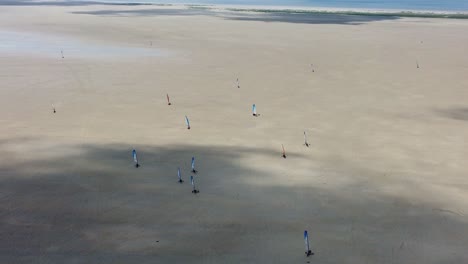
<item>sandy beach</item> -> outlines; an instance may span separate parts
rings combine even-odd
[[[214,11],[176,6],[51,5],[47,6],[0,6],[0,263],[409,263],[468,263],[468,56],[468,20],[339,15],[291,15]],[[305,257],[303,231],[308,229],[313,256]],[[194,176],[200,193],[191,194],[190,175]],[[135,169],[131,150],[136,149],[141,167]],[[195,156],[198,173],[190,173],[191,158]],[[180,167],[184,183],[178,184],[176,168]],[[259,117],[252,117],[252,104],[256,104]],[[303,131],[307,131],[309,147],[304,146]],[[191,130],[186,129],[185,116],[190,119]],[[281,158],[283,144],[288,158]],[[166,94],[170,95],[171,105],[167,105]]]

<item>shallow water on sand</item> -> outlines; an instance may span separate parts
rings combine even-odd
[[[141,0],[137,2],[162,3],[189,3],[212,4],[241,5],[293,6],[314,7],[348,8],[381,9],[415,10],[451,11],[468,11],[468,0],[384,0],[194,0],[190,1],[170,0]],[[131,3],[131,0],[100,0],[106,2],[110,2]]]
[[[153,56],[166,56],[167,52],[157,48],[153,47],[151,43],[141,43],[142,47],[121,46],[110,44],[102,44],[85,42],[70,38],[27,32],[5,31],[0,31],[0,54],[5,55],[18,55],[18,54],[43,56],[50,57],[61,57],[63,52],[64,57],[116,57]],[[142,45],[148,45],[145,47]]]

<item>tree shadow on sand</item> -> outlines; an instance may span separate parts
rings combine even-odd
[[[268,149],[182,145],[170,146],[131,146],[126,144],[78,145],[57,144],[52,147],[39,144],[40,139],[16,139],[0,141],[3,151],[0,169],[0,233],[0,263],[7,263],[228,263],[263,263],[267,262],[300,263],[306,260],[303,251],[302,233],[305,228],[310,232],[315,261],[322,263],[382,263],[391,259],[395,263],[465,263],[468,259],[464,246],[468,243],[467,221],[462,214],[435,209],[434,205],[414,202],[381,192],[378,185],[364,180],[359,174],[378,174],[347,164],[320,164],[328,168],[319,175],[310,168],[310,178],[299,178],[287,172],[274,172],[271,168],[259,169],[248,162],[250,156],[268,160],[277,160],[279,165],[310,158],[304,155],[292,153],[286,161]],[[190,174],[190,162],[192,155],[197,158],[197,182],[200,194],[192,194],[188,179]],[[137,148],[141,166],[137,170],[133,165],[131,151]],[[26,146],[38,144],[38,148],[25,154],[18,145]],[[182,168],[183,185],[177,182],[177,166]],[[348,182],[337,185],[332,183],[345,177]]]

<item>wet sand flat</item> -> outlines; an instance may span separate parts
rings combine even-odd
[[[468,20],[380,17],[374,19],[347,17],[290,19],[264,14],[189,10],[176,6],[142,6],[78,5],[74,6],[0,6],[0,263],[308,263],[468,263],[468,170],[466,166],[468,155],[468,59],[466,55]],[[314,256],[304,257],[303,230],[308,230]],[[191,194],[190,175],[194,175],[200,194]],[[132,149],[137,149],[140,167],[135,169],[132,157]],[[190,160],[194,155],[198,174],[190,173]],[[303,145],[303,131],[308,133],[309,148]],[[181,168],[183,183],[177,183],[177,167]],[[252,117],[252,104],[256,104],[259,117]],[[190,120],[191,130],[185,129],[185,114]],[[285,147],[287,158],[282,158],[281,144]],[[172,106],[167,106],[166,93],[170,96]]]

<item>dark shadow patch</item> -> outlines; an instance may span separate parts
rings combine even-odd
[[[379,173],[360,168],[335,157],[321,165],[339,173],[321,173],[324,180],[347,176],[349,183],[330,188],[319,184],[293,185],[272,181],[272,171],[253,169],[246,160],[249,154],[264,159],[280,160],[279,154],[262,148],[200,146],[186,145],[163,146],[131,146],[124,144],[76,145],[54,144],[42,144],[44,139],[20,138],[0,141],[0,148],[4,148],[0,170],[0,263],[93,263],[97,261],[108,263],[182,263],[197,259],[197,263],[213,262],[224,263],[241,256],[244,262],[258,263],[265,256],[282,259],[286,263],[304,261],[302,233],[305,228],[314,234],[311,240],[312,249],[324,263],[342,263],[354,258],[357,263],[377,263],[383,259],[391,259],[398,263],[421,263],[429,259],[437,260],[429,263],[451,262],[464,263],[468,258],[463,250],[468,241],[465,222],[460,214],[448,214],[428,203],[411,201],[401,197],[380,192],[381,183],[371,183],[358,175],[377,175]],[[181,167],[184,179],[190,177],[190,162],[193,155],[197,157],[197,186],[201,191],[200,195],[192,196],[190,183],[178,184],[177,179],[177,166]],[[143,167],[137,170],[132,166],[131,150],[136,147]],[[36,146],[34,158],[11,158],[24,156],[26,149],[20,146]],[[309,158],[296,153],[288,161]],[[427,251],[426,246],[440,248],[436,251]],[[274,252],[274,248],[282,248],[281,252]]]
[[[241,21],[250,21],[273,22],[295,23],[304,24],[334,24],[357,25],[377,21],[398,19],[398,16],[387,16],[365,15],[332,14],[316,13],[304,13],[282,12],[275,12],[273,13],[266,13],[244,14],[235,14],[231,16],[224,16],[225,19]]]
[[[287,12],[276,12],[270,13],[264,12],[248,13],[240,11],[213,11],[208,8],[194,8],[190,7],[186,9],[151,9],[129,10],[108,10],[86,11],[81,11],[71,12],[74,14],[82,14],[104,16],[182,16],[205,15],[210,15],[228,20],[241,21],[277,22],[307,24],[334,24],[357,25],[374,21],[398,19],[397,16],[358,15],[307,12],[303,13]]]
[[[185,16],[202,15],[206,15],[214,13],[206,10],[192,9],[158,9],[153,9],[128,10],[108,10],[86,11],[76,11],[71,13],[76,14],[81,14],[103,16]]]
[[[468,121],[468,107],[453,107],[455,108],[446,109],[442,109],[436,110],[437,111],[435,112],[444,117],[462,121]]]

